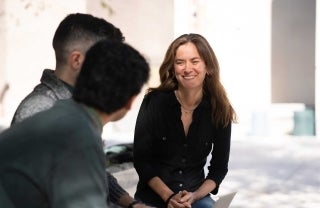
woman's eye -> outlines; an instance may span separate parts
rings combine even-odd
[[[182,62],[176,62],[177,65],[182,65],[184,63]]]

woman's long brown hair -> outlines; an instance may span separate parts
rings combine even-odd
[[[165,55],[165,57],[159,69],[160,81],[161,82],[159,86],[155,88],[150,88],[149,91],[155,90],[168,91],[174,90],[178,88],[178,83],[175,77],[174,68],[174,62],[177,49],[181,46],[191,41],[196,47],[200,56],[205,63],[208,74],[205,78],[203,88],[205,94],[209,95],[211,103],[212,115],[212,121],[216,127],[224,127],[228,126],[232,122],[236,122],[236,114],[227,96],[227,94],[223,86],[220,81],[220,70],[218,61],[214,52],[207,40],[202,36],[198,34],[184,34],[179,37],[172,42],[169,47]]]

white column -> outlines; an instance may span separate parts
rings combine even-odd
[[[317,0],[316,3],[316,33],[315,37],[316,37],[315,56],[315,88],[316,86],[315,93],[315,119],[316,135],[319,135],[320,133],[320,88],[320,71],[319,73],[320,67],[320,37],[319,39],[320,31],[320,2]]]

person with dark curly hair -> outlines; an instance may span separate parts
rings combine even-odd
[[[109,207],[107,203],[108,193],[108,183],[105,171],[105,157],[103,149],[101,135],[103,126],[110,122],[119,120],[130,110],[132,103],[149,77],[149,66],[144,57],[136,50],[130,46],[119,41],[101,40],[88,51],[77,81],[75,85],[72,99],[59,100],[52,108],[38,113],[12,126],[0,134],[0,193],[5,193],[15,208],[35,207],[40,208],[86,208],[90,207],[101,208]]]

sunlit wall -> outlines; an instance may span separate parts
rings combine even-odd
[[[271,0],[229,0],[225,1],[217,0],[175,0],[175,35],[186,33],[194,32],[202,34],[209,40],[220,62],[222,81],[235,108],[239,117],[239,123],[236,127],[243,132],[249,132],[252,127],[250,122],[253,112],[263,112],[269,109],[270,103],[270,37],[271,33],[270,29],[271,13]]]
[[[5,21],[4,27],[1,31],[1,35],[5,42],[5,49],[4,56],[1,56],[1,63],[6,63],[0,71],[6,76],[0,78],[9,84],[10,88],[6,94],[3,107],[4,115],[1,120],[6,124],[10,122],[14,112],[21,100],[32,90],[35,85],[39,83],[43,68],[54,69],[55,65],[54,51],[51,44],[54,32],[60,21],[70,12],[85,12],[86,4],[86,0],[70,0],[66,1],[60,0],[53,1],[45,0],[1,0],[5,7],[1,8],[2,12],[0,18],[0,20]]]
[[[4,82],[10,83],[10,88],[4,100],[2,120],[9,123],[17,106],[24,96],[28,94],[39,81],[43,68],[54,68],[54,54],[51,44],[53,34],[58,24],[70,12],[87,12],[105,18],[119,27],[126,37],[126,41],[141,51],[148,59],[152,67],[152,75],[148,86],[154,86],[158,84],[158,67],[170,42],[179,35],[192,32],[199,33],[205,36],[211,44],[219,60],[221,68],[221,79],[239,116],[239,124],[235,125],[234,130],[235,134],[270,133],[276,128],[276,133],[283,134],[292,128],[292,121],[289,117],[294,109],[300,108],[302,106],[276,106],[271,103],[271,31],[272,0],[170,0],[166,1],[158,0],[119,0],[115,1],[107,0],[71,0],[67,1],[59,0],[0,0],[0,38],[1,44],[0,55],[0,89]],[[110,125],[107,131],[111,137],[124,137],[119,132],[125,133],[126,137],[132,137],[135,119],[142,95],[137,100],[134,108],[125,119],[117,123]],[[288,119],[283,122],[278,119],[279,115],[283,115]]]

